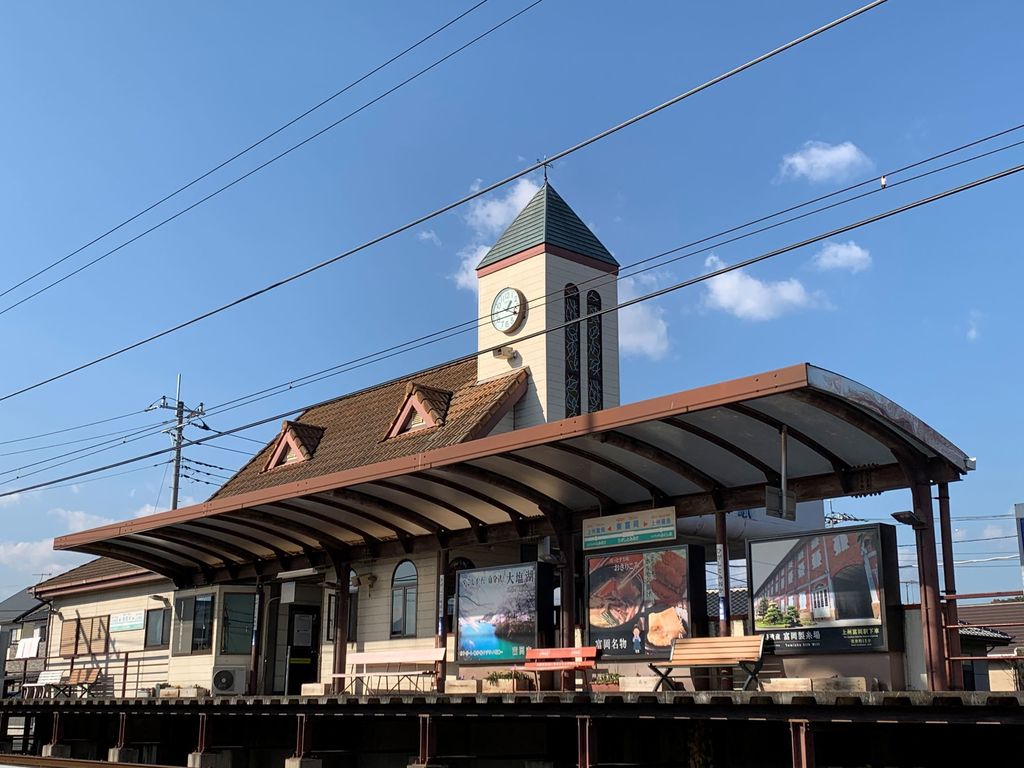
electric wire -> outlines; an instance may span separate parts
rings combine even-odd
[[[339,119],[224,185],[110,250],[96,257],[58,279],[0,310],[0,316],[67,280],[176,219],[229,189],[324,134],[427,73],[438,66],[491,34],[541,3],[544,0],[535,0],[531,4],[459,47]]]
[[[93,421],[86,423],[38,434],[0,441],[0,445],[6,445],[21,442],[25,442],[81,429],[127,418],[147,413],[149,409],[143,409],[125,414]]]
[[[833,229],[685,280],[660,288],[570,321],[527,334],[519,338],[520,342],[560,330],[571,324],[585,321],[589,318],[602,316],[682,289],[767,260],[838,235],[917,209],[1024,171],[1024,163],[997,172]],[[175,448],[167,448],[52,480],[17,489],[0,492],[0,498],[93,474],[165,454]],[[339,399],[334,397],[296,408],[223,431],[224,433],[187,441],[184,445],[200,445],[221,437],[273,422]],[[500,344],[446,362],[442,366],[472,359],[500,348]],[[969,519],[985,519],[998,516],[976,516]]]
[[[553,162],[574,153],[740,73],[885,3],[888,0],[876,0],[858,9],[682,93],[663,103],[647,110],[566,149],[560,151],[501,180],[482,187],[465,196],[354,247],[189,319],[55,375],[0,396],[2,402],[66,377],[145,345],[254,299],[409,230]]]
[[[278,394],[341,374],[374,362],[379,362],[395,355],[382,356],[380,351],[323,370],[273,387],[263,389],[249,395],[227,401],[224,404],[213,406],[205,412],[204,416],[231,410],[244,405],[248,405]],[[676,261],[744,238],[809,215],[882,191],[880,187],[870,192],[857,195],[843,200],[779,222],[775,224],[715,244],[709,247],[678,256],[668,261]],[[1024,128],[1024,123],[999,131],[912,163],[888,172],[888,175],[894,175],[957,152]],[[954,162],[916,175],[889,185],[890,189],[925,177],[941,171],[945,170],[1019,146],[1023,141],[1019,141]],[[382,352],[397,350],[403,352],[411,350],[404,347],[433,338],[432,343],[458,335],[457,333],[447,333],[455,329],[470,326],[476,327],[487,320],[487,315],[475,320],[468,321],[386,349]],[[863,181],[790,207],[782,211],[767,215],[746,224],[732,227],[724,232],[732,232],[756,222],[762,222],[782,214],[831,197],[846,191],[877,181],[876,176]],[[717,237],[719,233],[668,250],[624,266],[624,270],[639,264],[645,264],[667,254],[672,254],[688,247]],[[35,463],[16,468],[0,474],[9,474],[20,469],[39,465],[64,456],[87,452],[89,446],[79,451],[48,458]],[[192,423],[193,426],[221,434],[225,434],[208,426],[203,419]],[[235,434],[229,436],[263,446],[265,442]],[[666,262],[659,262],[644,269],[631,272],[628,276],[636,275],[648,269],[661,268]],[[545,300],[561,293],[553,292],[530,303],[534,308],[540,300]],[[69,463],[74,460],[69,460],[45,469]],[[162,423],[167,424],[173,423],[173,418]],[[429,344],[419,344],[420,348]],[[38,474],[44,469],[30,474]],[[246,456],[245,452],[236,451]],[[119,443],[115,440],[108,443]],[[442,334],[446,334],[438,338],[434,338]],[[352,364],[363,361],[358,365]],[[582,285],[591,281],[585,281]],[[598,280],[603,278],[593,278]]]
[[[17,283],[0,292],[1,298],[52,269],[166,202],[262,145],[275,136],[334,100],[383,69],[414,50],[485,4],[489,0],[481,0],[471,7],[366,73],[253,143],[143,209],[74,250]],[[52,283],[45,290],[57,283]]]

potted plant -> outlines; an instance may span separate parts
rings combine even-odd
[[[621,674],[613,672],[597,673],[591,681],[591,690],[595,692],[616,692],[620,690],[619,680]]]
[[[532,690],[532,679],[523,672],[516,670],[496,670],[489,673],[484,679],[484,693],[503,693]]]

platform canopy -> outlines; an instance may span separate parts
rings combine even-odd
[[[679,517],[765,506],[765,488],[781,483],[781,431],[787,432],[787,485],[800,501],[875,494],[922,483],[958,481],[974,464],[962,451],[916,416],[879,394],[847,378],[807,364],[802,364],[536,426],[494,435],[232,495],[218,495],[205,503],[59,537],[54,547],[116,558],[166,575],[182,586],[273,576],[283,570],[330,565],[340,555],[347,561],[487,542],[510,541],[578,528],[583,517],[673,505]]]

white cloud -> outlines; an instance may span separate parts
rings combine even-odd
[[[808,291],[797,278],[770,282],[757,279],[740,270],[713,277],[705,282],[704,306],[724,311],[744,320],[761,321],[774,319],[788,312],[795,310],[828,306],[828,302],[821,293]],[[713,272],[726,266],[725,262],[713,254],[705,260],[705,266]]]
[[[0,497],[0,508],[3,508],[11,506],[16,506],[22,498],[22,494],[16,493],[11,495]]]
[[[855,273],[865,270],[871,265],[872,259],[869,251],[851,240],[845,243],[837,242],[826,242],[819,252],[814,255],[813,262],[816,268],[823,271],[832,270],[844,270]]]
[[[170,510],[169,502],[158,507],[152,504],[146,503],[134,511],[133,517],[138,518]],[[196,499],[188,494],[179,498],[179,507],[191,506],[196,503]]]
[[[818,141],[806,141],[798,151],[784,156],[779,171],[779,178],[784,179],[794,179],[803,178],[813,182],[841,181],[860,171],[869,169],[874,165],[866,154],[850,141],[834,145]]]
[[[477,287],[475,268],[498,236],[504,231],[540,188],[539,184],[527,178],[521,178],[503,190],[471,202],[464,218],[471,231],[471,242],[458,252],[459,268],[450,276],[458,288],[475,291]],[[480,189],[482,182],[478,178],[471,187],[471,192]]]
[[[78,553],[53,550],[53,538],[34,541],[0,542],[0,565],[7,567],[16,572],[35,575],[40,574],[56,575],[84,561],[88,557]]]
[[[640,303],[622,309],[619,313],[619,342],[621,351],[627,355],[644,356],[656,361],[662,359],[669,350],[668,329],[663,308],[646,303]],[[619,282],[620,301],[625,301],[657,288],[660,281],[657,275],[644,273],[624,278]]]
[[[966,338],[970,341],[975,341],[979,338],[982,315],[978,310],[971,310],[969,314]]]
[[[958,528],[953,529],[953,541],[962,541],[968,538],[968,533],[966,529]]]
[[[113,519],[96,515],[79,510],[67,510],[60,507],[49,510],[48,514],[63,520],[68,532],[77,532],[109,524],[115,522]]]
[[[465,220],[478,236],[482,237],[499,235],[540,189],[540,185],[528,178],[524,177],[517,180],[510,186],[489,196],[485,196],[470,202]]]
[[[74,495],[78,495],[80,492],[80,485],[78,484],[71,484],[70,489]]]
[[[1009,533],[1003,526],[996,524],[991,524],[984,527],[981,538],[995,538],[1009,535]]]
[[[441,240],[434,230],[423,230],[417,233],[417,237],[420,241],[433,243],[435,246],[440,247],[443,245]]]

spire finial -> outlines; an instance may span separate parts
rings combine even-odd
[[[548,168],[553,167],[553,163],[547,161],[547,155],[543,159],[538,157],[537,162],[542,164],[543,168],[543,172],[544,182],[546,185],[548,182]]]

